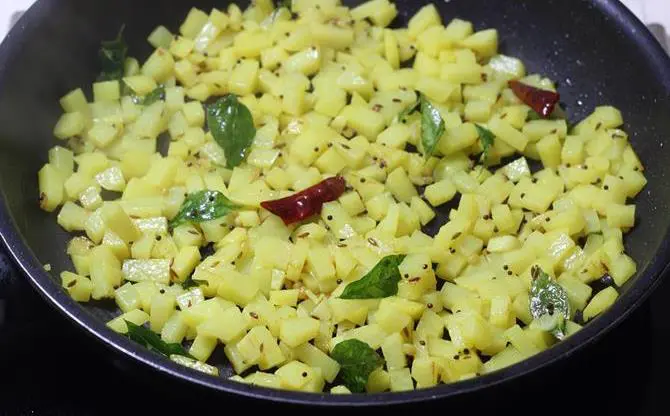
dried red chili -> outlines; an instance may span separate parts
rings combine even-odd
[[[281,199],[261,202],[261,206],[267,210],[278,216],[288,225],[305,219],[320,212],[324,203],[336,200],[344,193],[346,184],[344,178],[337,176],[325,180],[315,185],[293,195]]]
[[[558,93],[533,87],[518,81],[513,80],[509,82],[509,86],[517,97],[523,102],[530,107],[543,118],[547,118],[551,115],[560,99],[560,95]]]

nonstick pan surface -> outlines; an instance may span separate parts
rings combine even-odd
[[[509,368],[476,379],[414,392],[343,396],[301,393],[263,389],[226,380],[231,371],[221,358],[222,377],[213,377],[179,366],[109,330],[104,324],[115,313],[109,303],[76,304],[60,287],[57,273],[71,267],[65,252],[67,234],[58,227],[54,217],[39,210],[37,200],[37,171],[46,161],[47,150],[55,143],[51,131],[61,111],[57,100],[73,87],[90,86],[98,72],[97,55],[100,40],[113,37],[124,23],[131,55],[144,59],[151,52],[145,38],[159,23],[175,30],[191,6],[225,8],[226,1],[193,0],[174,2],[155,0],[40,0],[24,15],[0,47],[0,227],[0,235],[21,270],[45,299],[77,325],[118,353],[154,368],[158,374],[189,381],[213,390],[257,398],[305,404],[332,405],[364,405],[405,403],[443,398],[490,387],[534,371],[556,361],[566,358],[616,325],[646,298],[659,282],[670,261],[669,232],[670,174],[670,60],[645,27],[617,0],[467,0],[435,1],[445,20],[458,17],[473,21],[478,29],[490,27],[499,29],[502,53],[522,58],[530,72],[541,73],[557,81],[570,121],[577,121],[590,113],[596,105],[611,104],[622,110],[633,145],[644,163],[649,184],[637,199],[637,227],[625,238],[626,248],[638,264],[638,275],[623,287],[617,304],[573,336],[550,349]],[[398,0],[399,24],[403,23],[428,1]],[[52,268],[53,278],[42,266],[48,263]],[[343,1],[350,6],[361,2]]]

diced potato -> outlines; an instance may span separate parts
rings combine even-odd
[[[150,327],[152,331],[160,333],[166,323],[175,311],[175,296],[168,293],[160,294],[160,293],[152,297],[150,311]]]
[[[300,390],[310,382],[315,375],[313,369],[309,366],[298,361],[291,361],[281,367],[274,373],[280,377],[280,379],[282,388],[293,390]]]
[[[308,343],[297,346],[294,350],[297,358],[301,361],[315,368],[320,368],[323,375],[324,379],[330,383],[332,383],[340,369],[340,365],[321,350]]]
[[[82,88],[78,88],[71,91],[60,99],[60,104],[64,111],[68,113],[79,112],[82,114],[89,114],[89,108],[87,100]]]
[[[249,279],[249,278],[231,270],[232,271],[227,272],[221,281],[217,291],[218,296],[235,303],[241,306],[245,306],[253,300],[258,293],[259,289],[259,283],[254,279]]]
[[[174,60],[169,52],[162,48],[158,48],[147,60],[142,67],[141,71],[143,75],[150,76],[159,83],[166,81],[171,76],[175,66]]]
[[[632,228],[635,224],[635,205],[626,205],[612,204],[607,207],[606,211],[607,223],[609,227],[624,228]]]
[[[139,238],[140,234],[138,228],[124,211],[119,204],[105,204],[101,210],[102,218],[108,228],[120,237],[127,243],[129,243]]]
[[[200,252],[197,247],[191,246],[185,246],[180,249],[171,266],[171,270],[173,271],[180,281],[184,281],[195,269],[201,258]]]
[[[474,51],[480,59],[487,59],[497,54],[498,44],[498,32],[494,29],[487,29],[475,33],[460,41],[460,45]]]
[[[399,333],[395,333],[388,336],[381,345],[383,355],[386,362],[386,367],[390,370],[406,368],[407,364],[406,357],[402,349],[403,340],[401,335]]]
[[[389,370],[390,383],[390,387],[391,391],[397,392],[402,391],[409,391],[414,390],[414,384],[411,376],[410,369],[406,368],[401,369]]]
[[[201,362],[205,362],[210,356],[216,347],[217,343],[217,339],[214,337],[198,334],[195,338],[188,352],[192,356]]]
[[[120,99],[120,88],[119,81],[114,80],[112,81],[106,81],[98,82],[93,84],[93,89],[94,101],[115,101]]]
[[[80,302],[89,302],[93,288],[93,283],[87,278],[67,271],[61,273],[61,283],[63,288],[65,288],[74,300]]]
[[[386,185],[395,198],[401,201],[409,203],[413,197],[417,196],[418,194],[415,187],[411,182],[403,168],[397,168],[388,175]]]
[[[583,317],[587,321],[600,314],[610,307],[618,297],[618,293],[614,287],[607,287],[595,295],[584,309],[583,312]]]
[[[524,356],[517,350],[512,346],[508,346],[506,349],[499,353],[485,364],[483,369],[485,373],[489,373],[512,365],[522,360]]]
[[[508,123],[498,118],[494,118],[489,123],[488,127],[495,135],[498,138],[519,151],[523,151],[525,149],[528,142],[528,138],[524,134],[513,127]]]
[[[90,277],[93,284],[92,298],[97,300],[105,298],[110,298],[114,296],[113,288],[120,285],[122,277],[119,261],[112,250],[108,247],[103,245],[93,248],[90,254]]]
[[[437,26],[442,24],[442,20],[438,11],[434,4],[430,4],[421,8],[410,20],[408,24],[408,31],[410,35],[415,38],[429,27]]]
[[[126,334],[128,330],[126,323],[126,321],[130,322],[136,325],[141,326],[149,320],[149,315],[143,311],[136,309],[131,311],[127,312],[108,322],[107,321],[107,326],[116,332],[123,334]]]
[[[456,194],[457,190],[453,182],[449,179],[446,178],[442,180],[426,187],[424,194],[429,203],[434,207],[441,205],[451,200]]]
[[[197,326],[198,336],[202,335],[218,339],[227,344],[241,336],[247,330],[247,324],[240,311],[237,307],[231,307],[223,311],[218,311],[203,322]]]
[[[61,116],[56,125],[53,132],[56,137],[63,140],[82,134],[86,126],[86,120],[84,115],[80,112],[76,111],[77,112],[71,112],[65,113]]]
[[[166,27],[162,26],[157,26],[150,34],[147,40],[153,47],[158,48],[169,48],[172,42],[173,38],[172,34]]]
[[[308,341],[316,337],[319,330],[319,321],[312,318],[290,318],[292,319],[283,320],[280,325],[280,340],[290,346],[295,347]]]
[[[390,378],[389,373],[380,368],[372,372],[369,377],[366,386],[366,391],[372,393],[377,393],[385,391],[390,388]]]
[[[70,232],[75,231],[81,231],[85,230],[85,224],[89,214],[85,209],[69,201],[64,204],[59,213],[57,219],[58,224],[66,230]]]
[[[171,355],[170,359],[175,362],[182,365],[196,370],[210,375],[217,376],[219,375],[219,371],[217,367],[209,365],[205,363],[180,355]]]
[[[45,164],[38,173],[39,201],[40,208],[46,211],[51,212],[55,210],[62,202],[64,197],[64,187],[63,178],[52,164]]]
[[[123,276],[125,280],[136,282],[147,281],[151,281],[164,284],[168,284],[170,279],[170,261],[166,259],[152,259],[150,260],[126,260],[123,264]]]

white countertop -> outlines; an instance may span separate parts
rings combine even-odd
[[[657,36],[662,35],[666,37],[666,41],[670,46],[670,0],[620,0],[627,6],[644,22],[649,25],[652,30]],[[0,0],[0,39],[4,38],[11,25],[12,22],[16,20],[22,11],[28,8],[36,0]]]

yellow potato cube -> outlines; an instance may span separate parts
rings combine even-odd
[[[494,118],[489,122],[488,127],[494,134],[497,138],[521,152],[525,149],[528,142],[528,137],[505,121],[498,118]]]
[[[387,189],[392,193],[394,197],[400,201],[410,203],[412,198],[418,196],[417,190],[412,183],[403,168],[399,167],[388,175],[386,183]]]
[[[57,219],[58,224],[66,230],[70,232],[75,231],[84,231],[86,222],[89,216],[89,212],[81,207],[69,201],[64,204],[59,213]]]
[[[192,246],[186,246],[182,247],[172,263],[171,269],[175,274],[179,281],[183,282],[195,269],[195,267],[199,264],[201,257],[198,247]]]
[[[150,312],[150,327],[152,331],[160,333],[164,325],[175,311],[176,304],[174,294],[166,293],[163,294],[159,293],[154,295],[151,301]]]
[[[283,352],[277,343],[277,340],[265,326],[256,326],[249,331],[248,335],[253,336],[258,344],[260,351],[262,345],[262,352],[258,364],[260,369],[265,370],[275,367],[286,361],[286,358]]]
[[[274,290],[270,292],[270,302],[276,306],[291,306],[295,307],[297,305],[299,293],[299,290],[295,289],[291,289],[289,290]]]
[[[377,393],[387,391],[390,387],[390,380],[389,373],[380,368],[378,368],[369,375],[368,382],[366,385],[366,391],[370,393]]]
[[[93,89],[94,101],[98,102],[101,101],[118,101],[120,98],[120,86],[119,81],[115,80],[110,81],[106,81],[98,82],[93,84]]]
[[[341,114],[347,121],[348,126],[352,128],[369,139],[370,140],[375,140],[380,132],[384,129],[386,123],[383,115],[366,107],[358,105],[351,105],[346,107],[345,107]]]
[[[136,325],[141,326],[149,320],[149,315],[143,311],[138,309],[137,309],[127,312],[108,322],[106,325],[117,333],[126,334],[128,330],[127,326],[125,321],[128,321]]]
[[[227,272],[221,281],[217,291],[218,296],[235,303],[241,306],[245,306],[251,302],[256,296],[259,290],[259,285],[256,279],[250,279],[246,276],[231,270],[232,271]]]
[[[309,366],[298,361],[291,361],[278,369],[275,373],[280,379],[282,388],[293,390],[300,390],[310,382],[314,376],[314,370]]]
[[[312,318],[304,317],[306,318],[292,318],[281,321],[280,328],[280,340],[291,347],[296,347],[315,338],[318,334],[320,326],[319,320]]]
[[[218,310],[210,317],[206,319],[201,323],[197,325],[197,329],[198,335],[203,335],[217,339],[227,344],[239,338],[247,329],[247,322],[240,311],[237,307],[231,307],[223,311]]]
[[[618,291],[613,287],[607,287],[595,295],[593,297],[586,307],[584,308],[583,313],[584,320],[587,321],[598,315],[603,312],[607,309],[615,302],[618,297]]]
[[[331,255],[328,249],[324,247],[313,247],[308,251],[306,260],[309,268],[318,280],[323,281],[334,279],[336,272]]]
[[[125,280],[134,282],[149,281],[165,284],[169,284],[170,278],[170,260],[164,259],[137,260],[131,259],[123,261],[122,273]]]
[[[122,170],[117,166],[113,166],[96,175],[95,178],[99,185],[104,189],[117,192],[123,192],[126,186],[126,182]]]
[[[541,139],[537,144],[537,149],[542,162],[545,167],[556,168],[561,162],[561,145],[558,135],[552,134]]]
[[[505,339],[522,355],[526,358],[536,354],[541,350],[533,342],[526,332],[519,327],[518,325],[514,325],[505,331],[504,334]]]
[[[414,390],[414,384],[411,376],[410,369],[406,368],[399,369],[389,370],[389,376],[390,390],[394,392],[405,391],[409,391]]]
[[[150,161],[151,155],[140,152],[127,152],[122,156],[120,165],[124,178],[128,179],[140,177],[145,175],[151,165]]]
[[[353,192],[348,192],[342,195],[338,200],[343,209],[351,216],[355,216],[365,211],[365,206],[358,193],[351,191]]]
[[[112,250],[106,246],[98,246],[91,251],[90,258],[90,277],[93,284],[92,298],[98,300],[104,298],[112,298],[114,295],[114,287],[119,286],[122,278],[119,262]]]
[[[165,82],[173,73],[175,66],[174,60],[171,54],[163,48],[158,48],[147,60],[144,64],[141,69],[142,74],[154,78],[159,83]]]
[[[378,324],[389,334],[398,333],[413,323],[411,316],[387,304],[387,305],[379,308],[375,315],[375,322]]]
[[[473,63],[449,63],[443,64],[441,69],[440,78],[452,84],[458,84],[477,85],[482,83],[483,68],[475,62]]]
[[[140,237],[140,232],[128,215],[127,215],[119,204],[110,203],[103,206],[101,212],[105,225],[127,243],[134,241]]]
[[[424,195],[430,204],[434,207],[441,205],[453,199],[456,194],[457,190],[455,186],[451,180],[446,178],[440,181],[430,185],[425,188]]]
[[[492,57],[497,54],[498,46],[498,32],[494,29],[487,29],[475,33],[459,42],[460,46],[468,48],[474,51],[480,59],[487,59]]]
[[[314,368],[318,368],[320,369],[325,380],[332,384],[340,369],[340,365],[321,350],[309,343],[304,343],[294,348],[296,358],[308,365]]]
[[[142,306],[141,300],[139,292],[131,282],[128,282],[114,291],[114,298],[116,303],[123,312],[128,312],[132,310],[141,308]]]
[[[67,271],[61,273],[61,285],[75,301],[82,302],[89,302],[93,288],[93,283],[87,278]]]
[[[60,99],[60,104],[64,111],[68,113],[78,112],[83,115],[91,113],[90,111],[86,97],[81,88],[76,89],[71,91]]]
[[[606,210],[607,224],[609,227],[624,228],[632,228],[635,224],[635,205],[628,205],[612,204],[607,206]]]
[[[186,59],[182,59],[175,63],[174,68],[175,75],[178,81],[185,87],[189,88],[194,86],[197,82],[198,78],[197,69],[196,65]]]
[[[259,65],[258,61],[246,59],[237,65],[233,70],[228,82],[228,88],[230,92],[243,96],[254,93],[258,84],[258,79]]]
[[[206,362],[216,347],[217,345],[217,338],[205,335],[198,334],[195,338],[189,350],[189,354],[197,359],[202,362]]]
[[[40,208],[46,211],[51,212],[55,210],[63,201],[64,197],[64,187],[63,178],[52,164],[45,164],[38,173],[39,201]]]
[[[77,111],[78,112],[72,112],[64,113],[59,119],[53,130],[54,136],[63,140],[82,134],[86,126],[86,118],[82,113]]]
[[[205,117],[205,112],[202,103],[196,102],[189,102],[184,104],[182,111],[186,120],[191,127],[201,127],[204,125]]]
[[[411,373],[413,379],[416,380],[417,388],[428,388],[437,385],[440,374],[439,367],[434,359],[425,357],[414,359],[412,364]]]
[[[408,28],[409,35],[414,38],[418,37],[423,32],[430,27],[437,26],[442,24],[442,20],[438,10],[437,9],[434,4],[428,4],[420,9],[409,21]]]
[[[202,30],[203,26],[208,22],[209,16],[201,10],[196,8],[192,8],[189,12],[186,18],[180,27],[179,31],[183,36],[187,38],[192,39]]]
[[[633,259],[627,255],[623,254],[614,259],[609,266],[609,272],[612,277],[617,285],[617,286],[621,286],[625,283],[634,275],[637,270],[637,267]]]

